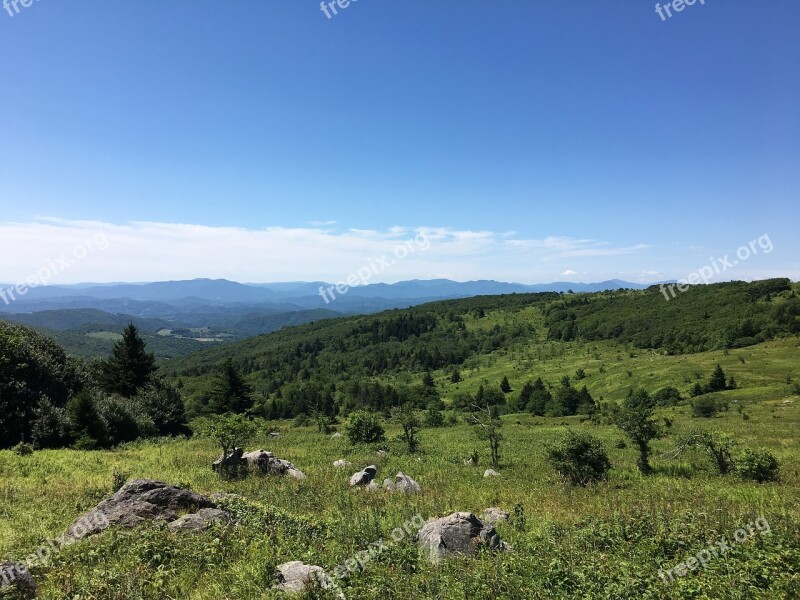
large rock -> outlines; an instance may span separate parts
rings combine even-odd
[[[491,469],[486,469],[483,476],[484,478],[495,477],[499,476],[499,475],[495,470]]]
[[[384,487],[389,491],[395,492],[400,492],[408,494],[417,494],[421,492],[421,487],[415,480],[401,472],[398,472],[394,481],[388,479],[384,480]]]
[[[370,465],[361,471],[353,475],[350,480],[350,486],[368,486],[374,479],[377,473],[377,467],[374,465]]]
[[[173,521],[168,524],[169,529],[176,531],[204,531],[209,529],[216,524],[229,525],[233,523],[233,518],[231,514],[226,511],[212,508],[204,508],[195,513],[187,514]]]
[[[67,531],[67,538],[73,540],[98,533],[111,526],[134,527],[146,521],[154,520],[173,521],[179,518],[178,511],[194,512],[202,508],[216,508],[212,500],[188,490],[157,481],[145,479],[137,479],[126,483],[120,490],[74,521]]]
[[[471,513],[465,512],[458,512],[442,518],[429,521],[420,529],[417,535],[417,542],[426,552],[431,562],[438,562],[450,555],[472,556],[482,549],[493,551],[505,551],[509,548],[501,539],[492,525],[483,523],[478,517]]]
[[[330,578],[326,573],[323,568],[315,565],[308,565],[300,561],[293,561],[282,564],[277,567],[277,575],[278,584],[274,587],[290,594],[299,594],[304,592],[309,587],[314,585],[315,583],[324,589],[334,589],[335,586]]]
[[[25,564],[19,564],[2,562],[0,565],[0,597],[5,598],[7,593],[15,592],[17,597],[31,599],[37,596],[37,586],[33,577]]]
[[[248,453],[244,453],[242,449],[236,448],[232,454],[225,459],[219,458],[213,463],[212,467],[215,471],[219,471],[223,466],[232,468],[239,467],[246,467],[265,475],[277,475],[281,476],[286,475],[298,479],[304,479],[307,477],[290,462],[282,459],[276,458],[273,453],[261,449]]]

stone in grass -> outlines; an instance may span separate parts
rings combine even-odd
[[[337,439],[342,437],[342,434],[338,432],[336,432],[331,435],[331,439]]]
[[[372,482],[376,475],[377,471],[377,467],[374,465],[370,465],[361,471],[353,475],[350,480],[350,486],[368,486]]]
[[[326,573],[322,567],[306,564],[301,561],[291,561],[278,566],[276,575],[278,583],[274,588],[290,594],[300,594],[306,591],[315,585],[328,590],[337,589],[331,578]]]
[[[36,598],[38,591],[37,586],[33,577],[25,564],[19,564],[3,562],[0,565],[0,597],[31,599]]]
[[[504,521],[508,521],[510,518],[510,513],[499,508],[491,507],[485,510],[482,516],[484,522],[493,525],[499,522]]]
[[[398,472],[394,481],[388,478],[384,480],[384,486],[386,490],[393,492],[401,492],[407,494],[416,494],[421,493],[421,487],[414,479],[406,475],[402,472]]]
[[[344,459],[339,459],[341,460],[334,461],[333,466],[337,468],[342,468],[347,467],[352,465],[352,463],[351,462]]]
[[[196,511],[203,508],[215,508],[215,504],[211,499],[185,489],[154,480],[138,479],[127,483],[114,494],[74,521],[66,535],[67,541],[75,541],[89,535],[97,534],[111,526],[131,528],[148,521],[158,520],[172,522],[179,518],[178,511]]]
[[[458,512],[445,517],[428,521],[419,531],[417,535],[417,543],[426,553],[431,562],[437,563],[449,556],[472,556],[482,549],[490,551],[506,551],[510,548],[503,542],[493,526],[482,521],[472,513],[464,512]]]
[[[216,524],[229,525],[233,523],[232,515],[226,511],[217,509],[208,508],[200,510],[196,513],[187,514],[168,524],[169,529],[176,531],[204,531],[209,529]]]
[[[257,450],[242,455],[242,459],[248,467],[265,475],[287,475],[296,479],[304,479],[307,477],[297,467],[290,462],[276,457],[272,452],[261,450]]]
[[[492,469],[486,469],[483,476],[484,478],[495,477],[499,476],[499,473],[498,473]]]

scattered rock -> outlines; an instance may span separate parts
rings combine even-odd
[[[0,565],[0,597],[6,598],[6,593],[13,591],[19,597],[26,599],[31,599],[36,598],[38,592],[36,583],[25,564],[19,564],[3,562]]]
[[[386,451],[382,450],[378,450],[377,452],[376,450],[376,455],[382,458],[385,458],[388,454]]]
[[[497,472],[492,469],[486,469],[483,476],[485,478],[492,477],[496,477],[500,475]]]
[[[510,518],[510,513],[501,509],[493,507],[490,507],[485,510],[482,516],[484,522],[493,525],[501,521],[508,521]]]
[[[279,432],[271,432],[270,434],[269,432],[269,437],[274,438],[280,438],[282,434]]]
[[[350,486],[368,486],[373,480],[377,473],[377,467],[374,465],[370,465],[363,470],[353,475],[350,480]]]
[[[229,525],[233,523],[233,516],[228,512],[223,510],[208,508],[204,508],[195,513],[186,515],[168,524],[169,529],[176,531],[204,531],[211,528],[215,524]]]
[[[458,512],[442,518],[429,521],[420,529],[417,535],[417,542],[428,554],[431,562],[438,562],[447,556],[454,555],[472,556],[481,549],[492,551],[505,551],[509,548],[500,538],[493,526],[489,524],[485,524],[472,513],[464,512]]]
[[[341,438],[342,436],[343,435],[339,432],[336,432],[332,434],[331,437],[333,439]]]
[[[297,479],[304,479],[307,477],[290,462],[282,459],[276,458],[273,453],[261,449],[248,453],[244,453],[241,449],[237,448],[226,460],[218,459],[213,463],[212,468],[216,471],[221,470],[223,463],[227,467],[238,467],[243,466],[259,472],[264,475],[288,475]]]
[[[226,457],[221,457],[212,463],[212,470],[216,472],[236,470],[246,464],[243,459],[244,451],[242,448],[234,448],[230,455]]]
[[[117,492],[77,519],[68,529],[67,538],[74,541],[83,537],[101,532],[110,526],[133,527],[150,520],[160,520],[171,522],[178,519],[178,510],[195,511],[202,508],[216,508],[211,499],[182,488],[175,487],[159,481],[138,478],[127,483]]]
[[[334,461],[333,465],[337,468],[342,468],[347,467],[352,465],[352,463],[351,462],[344,459],[339,459],[341,460]]]
[[[334,589],[335,587],[332,581],[323,568],[315,565],[308,565],[300,561],[293,561],[282,564],[277,567],[277,575],[278,584],[274,587],[290,594],[298,594],[304,592],[308,587],[312,586],[315,582],[324,589]]]
[[[410,494],[417,494],[421,492],[421,487],[415,480],[401,472],[396,475],[396,482],[389,479],[384,480],[384,487],[389,491],[395,491]]]

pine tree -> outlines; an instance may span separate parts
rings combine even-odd
[[[132,397],[152,380],[156,370],[154,354],[146,352],[146,345],[134,324],[129,324],[123,332],[123,339],[115,344],[111,356],[100,364],[100,370],[99,379],[101,387],[108,393],[116,393],[128,398]]]
[[[505,376],[504,376],[501,382],[500,388],[503,393],[507,394],[514,390],[512,390],[510,383],[507,377]]]
[[[713,372],[708,385],[708,391],[712,392],[725,390],[727,386],[726,376],[723,370],[719,364],[718,364]]]
[[[217,377],[213,385],[212,392],[213,396],[210,405],[211,412],[218,414],[229,413],[243,413],[251,409],[253,405],[252,392],[251,388],[243,378],[233,363],[232,359],[227,359],[222,371]]]

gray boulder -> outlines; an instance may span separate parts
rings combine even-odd
[[[484,478],[495,477],[499,476],[499,473],[498,473],[492,469],[486,469],[483,476]]]
[[[195,513],[188,514],[168,524],[169,529],[176,531],[204,531],[210,529],[214,524],[231,525],[233,522],[233,516],[228,512],[223,510],[208,508],[204,508]]]
[[[352,463],[351,462],[344,459],[339,459],[341,460],[334,461],[333,466],[337,468],[342,468],[347,467],[352,465]]]
[[[17,597],[27,599],[31,599],[36,598],[38,591],[37,586],[33,577],[25,564],[19,564],[4,562],[0,564],[0,597],[5,598],[7,593],[11,597]]]
[[[242,464],[248,468],[258,472],[263,475],[276,475],[281,476],[286,475],[298,479],[304,479],[307,477],[290,462],[282,459],[276,458],[273,453],[261,449],[247,453],[242,453],[240,457]],[[221,459],[215,462],[216,465]]]
[[[336,432],[331,435],[331,439],[337,439],[342,437],[342,435],[340,432]]]
[[[370,465],[361,471],[353,475],[350,480],[350,486],[368,486],[374,479],[377,473],[377,467],[374,465]]]
[[[458,512],[442,518],[429,521],[420,529],[417,535],[417,543],[428,555],[429,560],[433,562],[439,562],[444,558],[451,555],[472,556],[482,549],[493,551],[505,551],[509,548],[501,539],[492,525],[483,523],[478,517],[471,513],[465,512]]]
[[[300,561],[291,561],[278,566],[276,575],[278,582],[275,588],[290,594],[298,594],[302,593],[315,584],[325,589],[334,589],[335,586],[330,578],[326,573],[323,568],[315,565],[308,565]]]
[[[389,491],[395,492],[400,492],[408,494],[416,494],[421,493],[421,487],[415,480],[401,472],[398,472],[394,481],[388,479],[384,480],[384,487]]]
[[[202,508],[215,508],[214,502],[210,499],[185,489],[154,480],[138,479],[126,483],[120,490],[74,521],[67,531],[67,538],[73,540],[99,533],[111,526],[134,527],[146,521],[159,520],[170,522],[179,518],[178,511],[194,512]]]

